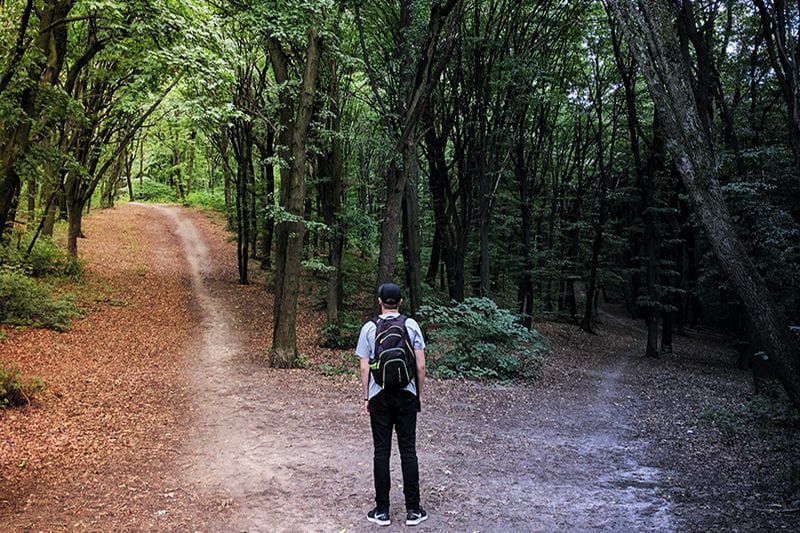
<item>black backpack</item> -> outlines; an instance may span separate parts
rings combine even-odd
[[[378,317],[372,320],[376,325],[375,345],[372,358],[370,360],[370,368],[375,381],[383,390],[399,390],[406,387],[416,375],[416,369],[415,354],[405,324],[408,317],[400,315],[386,319]]]

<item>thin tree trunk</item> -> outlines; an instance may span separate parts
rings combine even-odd
[[[420,256],[421,252],[419,218],[418,197],[417,199],[416,160],[415,165],[406,182],[405,192],[403,202],[403,252],[405,268],[405,275],[408,298],[406,310],[409,315],[413,316],[418,308],[422,305]]]
[[[262,143],[257,144],[260,152],[261,162],[261,176],[264,188],[264,195],[263,199],[264,211],[262,245],[262,251],[261,270],[267,271],[272,267],[271,252],[273,243],[274,227],[274,201],[275,187],[274,172],[272,164],[272,158],[274,155],[274,130],[268,129],[266,137]]]

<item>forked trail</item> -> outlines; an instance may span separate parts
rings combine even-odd
[[[176,466],[184,481],[202,492],[226,495],[233,509],[218,529],[233,531],[365,531],[374,529],[363,517],[371,502],[371,444],[367,420],[359,412],[357,381],[326,378],[309,371],[272,371],[255,362],[263,353],[269,317],[254,331],[249,317],[257,308],[269,309],[266,301],[244,303],[236,298],[232,278],[226,280],[210,251],[202,226],[208,221],[176,207],[151,207],[154,222],[163,224],[182,243],[197,308],[193,340],[185,359],[192,378],[192,434]],[[674,529],[669,500],[660,483],[666,474],[649,462],[648,444],[634,435],[630,422],[640,408],[626,391],[626,358],[598,358],[588,370],[572,368],[566,376],[530,387],[432,381],[418,427],[423,500],[432,518],[417,529],[424,531],[539,531],[597,529],[623,531]],[[402,500],[397,453],[393,457],[392,521],[401,523]]]

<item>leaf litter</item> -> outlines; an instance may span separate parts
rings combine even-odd
[[[356,373],[325,377],[313,369],[323,364],[341,364],[342,351],[318,348],[317,335],[325,314],[313,309],[315,285],[304,280],[298,322],[298,347],[309,368],[275,372],[264,365],[271,338],[271,278],[253,269],[253,284],[238,286],[233,247],[219,217],[179,208],[168,208],[194,224],[206,245],[209,264],[201,276],[224,334],[211,345],[224,347],[224,359],[203,362],[203,350],[208,349],[209,311],[198,296],[179,236],[164,215],[151,207],[128,205],[88,216],[81,248],[87,263],[86,282],[98,292],[89,313],[64,334],[41,330],[5,330],[1,357],[46,380],[51,386],[30,408],[0,412],[0,522],[11,529],[369,531],[363,515],[371,503],[371,445],[367,419],[361,414]],[[764,424],[761,432],[726,432],[703,417],[711,409],[736,409],[751,399],[749,376],[733,367],[733,354],[725,340],[698,331],[675,339],[675,352],[655,361],[642,358],[644,329],[608,306],[595,337],[567,324],[541,322],[537,327],[554,342],[542,380],[532,385],[430,380],[417,430],[424,503],[432,518],[418,530],[528,531],[533,530],[672,530],[789,529],[797,520],[798,481],[792,475],[798,441],[796,427]],[[401,519],[402,490],[392,490],[393,519]],[[396,451],[392,461],[393,481],[401,480]],[[301,520],[311,512],[316,518],[314,527]]]

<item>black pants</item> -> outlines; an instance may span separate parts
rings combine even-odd
[[[400,453],[406,510],[415,510],[419,508],[420,501],[418,463],[416,452],[416,428],[417,406],[416,396],[406,391],[391,392],[383,391],[369,401],[369,406],[374,448],[374,477],[376,497],[376,506],[379,511],[389,511],[390,473],[390,462],[392,435],[392,427],[396,431]]]

